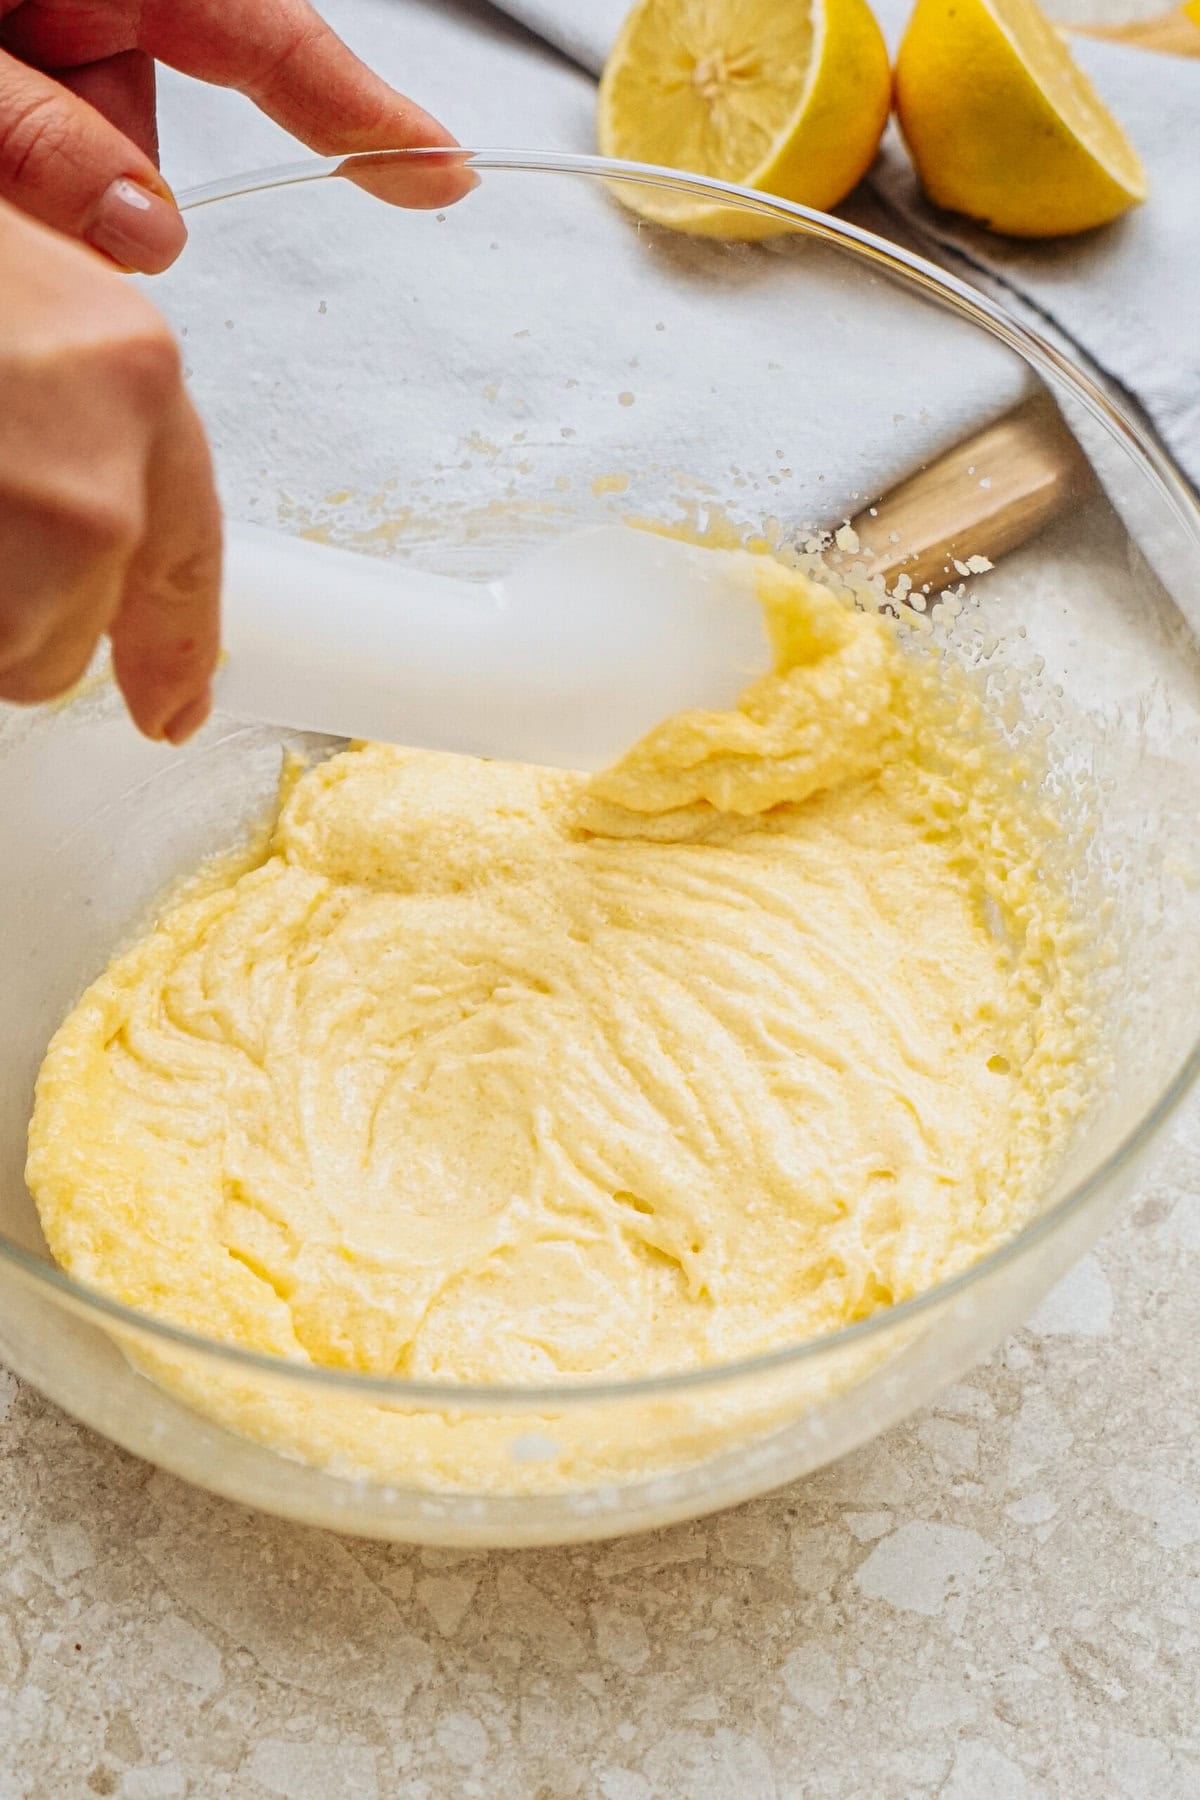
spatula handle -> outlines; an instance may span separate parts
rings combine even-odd
[[[319,732],[387,738],[405,734],[413,743],[438,742],[439,711],[484,658],[494,630],[496,599],[486,585],[453,580],[250,525],[227,523],[222,603],[225,663],[219,675],[220,704],[232,715]]]
[[[1040,400],[1024,404],[906,480],[852,520],[869,574],[881,574],[890,581],[903,571],[917,590],[926,584],[935,590],[955,583],[962,574],[954,566],[978,555],[994,562],[1041,531],[1095,481],[1076,442],[1051,404]]]

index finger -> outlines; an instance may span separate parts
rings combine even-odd
[[[5,31],[20,55],[61,74],[136,49],[193,77],[243,92],[274,120],[319,153],[331,155],[426,147],[457,150],[456,141],[440,122],[375,74],[352,52],[306,0],[142,0],[110,8],[84,5],[84,0],[46,5],[34,2],[10,14]],[[406,206],[437,208],[455,202],[476,184],[466,165],[450,155],[379,173],[364,165],[344,171],[357,184]]]
[[[367,68],[306,0],[146,0],[138,41],[151,55],[187,74],[243,92],[274,120],[320,154],[335,154],[425,146],[455,149],[456,141],[436,119]],[[459,193],[471,184],[460,177]]]
[[[370,70],[305,0],[146,0],[138,43],[153,56],[187,74],[241,91],[275,121],[314,150],[327,155],[427,147],[456,150],[456,141],[441,123]],[[461,199],[477,182],[464,163],[451,157],[422,160],[414,167],[377,171],[366,165],[344,170],[351,180],[382,198],[410,207],[436,209]]]

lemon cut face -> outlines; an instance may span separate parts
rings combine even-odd
[[[1074,234],[1107,223],[1146,197],[1146,178],[1136,151],[1052,26],[1032,0],[918,0],[898,55],[895,76],[896,108],[901,128],[926,193],[936,204],[967,215],[996,232],[1032,238]]]
[[[599,95],[598,135],[601,152],[737,183],[822,210],[836,204],[855,186],[872,162],[889,112],[891,82],[886,46],[863,0],[642,0],[630,12],[604,71]],[[752,239],[787,228],[778,218],[622,183],[619,196],[642,215],[689,232]]]

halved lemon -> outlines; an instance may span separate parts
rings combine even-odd
[[[631,10],[607,62],[599,90],[598,137],[602,153],[735,182],[825,210],[844,198],[871,165],[888,116],[891,84],[887,51],[879,27],[864,0],[641,0]],[[691,233],[755,239],[785,228],[777,220],[683,195],[622,184],[620,197],[642,215]]]
[[[1078,233],[1108,222],[1146,197],[1146,178],[1135,150],[1034,0],[918,0],[900,47],[895,74],[896,108],[901,128],[924,188],[935,204],[967,215],[995,231],[1021,237],[1044,237]]]

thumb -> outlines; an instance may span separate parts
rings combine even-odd
[[[153,162],[98,111],[50,77],[0,52],[0,197],[63,233],[84,241],[118,264],[145,273],[158,273],[173,262],[186,241],[186,226]]]

